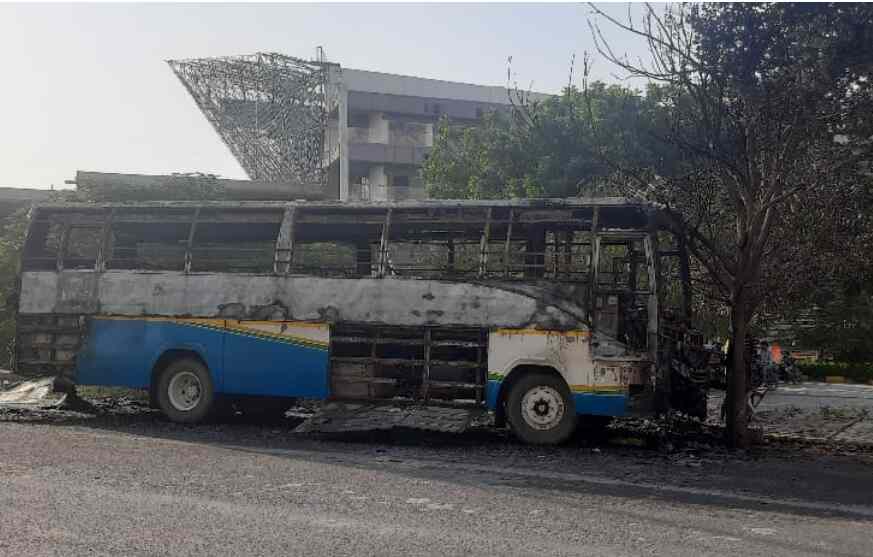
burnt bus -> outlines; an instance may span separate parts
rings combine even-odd
[[[174,421],[195,422],[208,418],[223,401],[244,397],[298,398],[448,405],[493,409],[498,426],[508,424],[519,438],[530,443],[559,443],[571,435],[579,421],[658,412],[672,406],[693,414],[705,411],[705,389],[677,362],[689,340],[688,261],[681,243],[667,230],[657,206],[616,198],[550,200],[370,202],[148,202],[117,204],[46,203],[33,209],[22,258],[16,350],[17,370],[30,374],[56,374],[59,384],[116,386],[147,389],[155,405]]]

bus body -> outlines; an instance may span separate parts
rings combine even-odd
[[[661,306],[664,299],[679,300],[687,319],[688,297],[671,286],[688,266],[680,246],[661,229],[658,210],[642,203],[607,198],[510,201],[437,201],[382,203],[193,202],[117,204],[44,204],[33,209],[22,259],[16,350],[17,369],[24,374],[56,374],[66,384],[118,386],[149,389],[154,402],[174,421],[198,421],[210,415],[219,399],[247,396],[453,404],[488,407],[526,442],[553,443],[565,439],[584,416],[620,416],[652,413],[670,404],[670,338]]]

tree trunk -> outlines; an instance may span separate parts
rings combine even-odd
[[[749,444],[748,429],[747,400],[746,348],[747,324],[745,293],[741,292],[734,298],[731,310],[731,338],[732,356],[727,381],[726,401],[727,406],[726,419],[726,432],[728,445],[735,448],[746,448]]]

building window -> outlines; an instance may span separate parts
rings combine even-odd
[[[398,175],[393,177],[393,188],[409,188],[409,176],[403,175]]]
[[[348,119],[348,127],[369,128],[369,114],[365,112],[350,112]]]

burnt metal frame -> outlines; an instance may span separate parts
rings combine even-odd
[[[482,231],[479,242],[478,269],[473,276],[484,279],[490,276],[508,279],[511,272],[511,250],[515,225],[522,222],[524,207],[513,207],[508,210],[508,218],[493,219],[493,207],[485,206],[484,220],[463,220],[462,216],[457,222],[482,223]],[[108,237],[114,222],[150,222],[150,219],[134,220],[117,218],[114,206],[97,207],[93,219],[65,218],[39,221],[62,223],[61,248],[56,255],[56,269],[63,270],[71,226],[102,228],[94,269],[104,271],[111,256],[108,252]],[[309,211],[306,205],[290,204],[285,207],[280,219],[266,219],[279,224],[279,229],[274,245],[272,273],[285,275],[293,273],[293,255],[297,242],[296,229],[314,220],[305,218],[318,215]],[[651,232],[641,228],[618,230],[601,230],[599,219],[599,207],[593,206],[590,242],[562,243],[557,235],[552,243],[546,244],[554,247],[556,262],[562,245],[566,249],[574,245],[591,245],[590,261],[587,265],[589,275],[588,284],[597,287],[601,248],[604,238],[611,243],[618,239],[642,239],[648,253],[653,250]],[[376,265],[376,277],[385,277],[388,269],[388,249],[391,242],[391,229],[395,208],[374,206],[378,214],[384,212],[384,217],[374,220],[370,218],[368,222],[381,224],[382,229]],[[185,244],[185,272],[191,272],[192,250],[201,209],[216,206],[230,210],[238,208],[219,204],[190,204],[191,216],[179,216],[170,220],[188,223],[190,227]],[[488,269],[489,254],[493,249],[491,240],[493,225],[506,225],[506,233],[502,243],[503,260],[501,269],[494,271]],[[326,223],[345,213],[344,207],[333,207],[322,221]],[[435,214],[428,219],[434,222],[453,222],[455,217]],[[242,215],[229,215],[221,220],[227,222],[247,222],[244,212]],[[559,218],[523,221],[529,223],[561,222]],[[528,264],[525,267],[548,267],[544,262]],[[263,209],[279,209],[275,204],[263,204]],[[357,222],[354,213],[348,212],[349,222]],[[546,252],[529,252],[528,255],[545,256]],[[650,274],[652,285],[657,285],[657,277]],[[258,208],[257,204],[249,204],[249,208]],[[25,249],[24,260],[30,259]],[[159,212],[163,205],[153,208]],[[142,210],[152,209],[143,205]],[[686,258],[683,268],[688,267]],[[686,301],[683,305],[691,305]]]
[[[454,216],[435,214],[428,218],[433,222],[457,222],[482,223],[482,230],[479,242],[477,271],[470,275],[462,275],[455,278],[511,278],[511,251],[515,224],[561,222],[559,218],[543,218],[523,222],[523,207],[510,207],[507,218],[493,219],[493,206],[484,206],[484,222],[477,217],[466,221],[461,213]],[[654,256],[651,232],[640,228],[617,230],[601,230],[599,207],[594,205],[592,215],[589,242],[561,242],[557,235],[550,245],[555,249],[556,266],[562,244],[565,250],[573,245],[591,245],[588,283],[592,289],[597,289],[602,245],[604,239],[612,243],[617,239],[642,239],[646,249],[650,280],[649,291],[657,290],[657,277],[652,270],[655,263],[648,260]],[[286,275],[294,273],[294,253],[297,242],[297,228],[314,221],[305,217],[315,217],[318,213],[310,213],[306,205],[286,204],[280,220],[267,219],[280,225],[274,245],[272,273]],[[94,227],[102,229],[94,269],[104,271],[111,256],[108,252],[108,240],[112,224],[119,221],[116,217],[116,208],[112,206],[97,208],[93,219],[67,218],[43,220],[39,222],[56,222],[62,225],[60,248],[56,256],[56,270],[63,270],[71,227]],[[375,277],[386,277],[388,269],[388,258],[394,207],[373,206],[379,213],[384,212],[384,218],[366,221],[382,226],[378,254],[375,261]],[[237,207],[212,204],[190,204],[191,214],[170,219],[189,224],[189,230],[185,244],[184,272],[192,272],[192,251],[201,208],[217,206],[231,211]],[[506,234],[502,241],[503,269],[488,270],[489,252],[493,251],[491,240],[493,225],[506,225]],[[347,212],[340,206],[331,208],[322,221],[326,223]],[[226,222],[246,222],[244,214],[225,216]],[[544,262],[525,263],[525,267],[548,267]],[[263,209],[279,209],[275,204],[263,204]],[[546,252],[525,252],[531,256],[545,256]],[[349,222],[356,222],[354,212],[348,212]],[[567,279],[573,282],[585,282],[574,278],[571,271]],[[136,220],[121,219],[122,222],[140,222]],[[26,249],[23,258],[25,262],[29,259]],[[259,208],[257,204],[248,204],[250,208]],[[161,207],[170,207],[162,205],[153,208],[159,212]],[[684,259],[683,269],[687,267],[687,259]],[[482,206],[466,203],[462,205]],[[459,211],[462,204],[456,206]],[[151,222],[146,218],[142,222]],[[143,206],[144,210],[152,208]],[[691,304],[684,300],[686,306]]]
[[[484,330],[473,330],[462,328],[424,326],[414,336],[409,336],[409,328],[375,325],[351,325],[359,331],[351,335],[347,328],[341,328],[331,336],[331,380],[334,392],[348,398],[348,393],[342,393],[343,386],[351,384],[367,384],[367,399],[375,396],[373,390],[381,386],[385,388],[398,386],[400,382],[395,378],[381,375],[384,369],[401,368],[410,368],[417,371],[420,380],[415,386],[414,397],[426,403],[438,399],[447,400],[447,398],[433,395],[455,390],[471,392],[474,403],[478,405],[484,404],[487,372],[487,336]],[[442,379],[433,380],[432,368],[460,370],[465,369],[475,370],[475,378],[473,382]],[[476,352],[474,358],[445,360],[433,357],[433,351],[447,348],[458,348]],[[379,347],[401,347],[421,349],[421,357],[388,357],[379,355]],[[371,373],[366,375],[334,372],[337,364],[371,366]],[[368,355],[346,356],[336,355],[338,345],[344,346],[359,345]]]
[[[79,215],[41,222],[62,222],[61,245],[56,258],[56,271],[63,271],[70,229],[74,226],[96,227],[102,229],[94,267],[97,272],[103,272],[111,255],[107,252],[112,225],[116,220],[116,208],[121,207],[158,210],[182,205],[191,207],[191,216],[175,219],[191,223],[185,246],[185,272],[191,272],[193,244],[202,207],[232,210],[244,207],[251,209],[278,209],[284,206],[274,249],[272,273],[283,275],[291,274],[295,244],[295,233],[302,215],[306,215],[308,207],[325,209],[325,204],[238,204],[204,203],[190,204],[182,203],[171,206],[158,204],[85,206],[68,205],[71,210],[94,212],[94,218],[83,218]],[[597,279],[603,240],[610,242],[627,238],[642,239],[645,250],[647,271],[649,275],[647,339],[649,352],[656,358],[658,349],[658,288],[660,281],[658,274],[658,257],[663,253],[656,253],[653,238],[656,228],[651,223],[645,231],[641,226],[623,230],[601,230],[600,207],[594,205],[590,224],[592,251],[589,269],[589,304],[594,304],[598,286]],[[500,221],[493,220],[493,206],[486,206],[482,235],[480,240],[478,276],[480,280],[487,276],[488,249],[493,223],[506,224],[506,236],[503,242],[504,259],[502,271],[497,275],[508,279],[513,229],[526,208],[522,206],[509,208],[507,219]],[[373,205],[367,209],[378,208],[377,213],[384,211],[377,267],[378,277],[384,277],[387,269],[387,258],[394,207]],[[430,371],[432,367],[430,329],[426,328],[424,341],[426,348],[422,371],[422,395],[428,399],[431,384]],[[475,387],[476,399],[481,401],[484,385],[478,376]],[[355,207],[326,206],[335,216]],[[687,252],[680,260],[683,280],[687,278]],[[596,312],[592,306],[588,311],[592,322],[592,330],[596,330]],[[30,246],[33,232],[29,226],[26,246]],[[31,227],[37,220],[37,212],[31,214]],[[460,205],[482,206],[476,203],[456,204],[460,212]],[[478,361],[482,359],[483,347],[479,345]],[[683,296],[683,306],[690,307],[690,302]],[[684,252],[680,241],[677,251],[681,256]],[[555,249],[559,249],[559,242],[556,236]],[[381,357],[379,365],[387,365]],[[456,383],[456,387],[463,387],[463,383]],[[27,249],[22,257],[27,260]],[[70,363],[56,362],[65,366]],[[240,221],[237,217],[229,220]],[[434,209],[447,209],[439,206]]]

